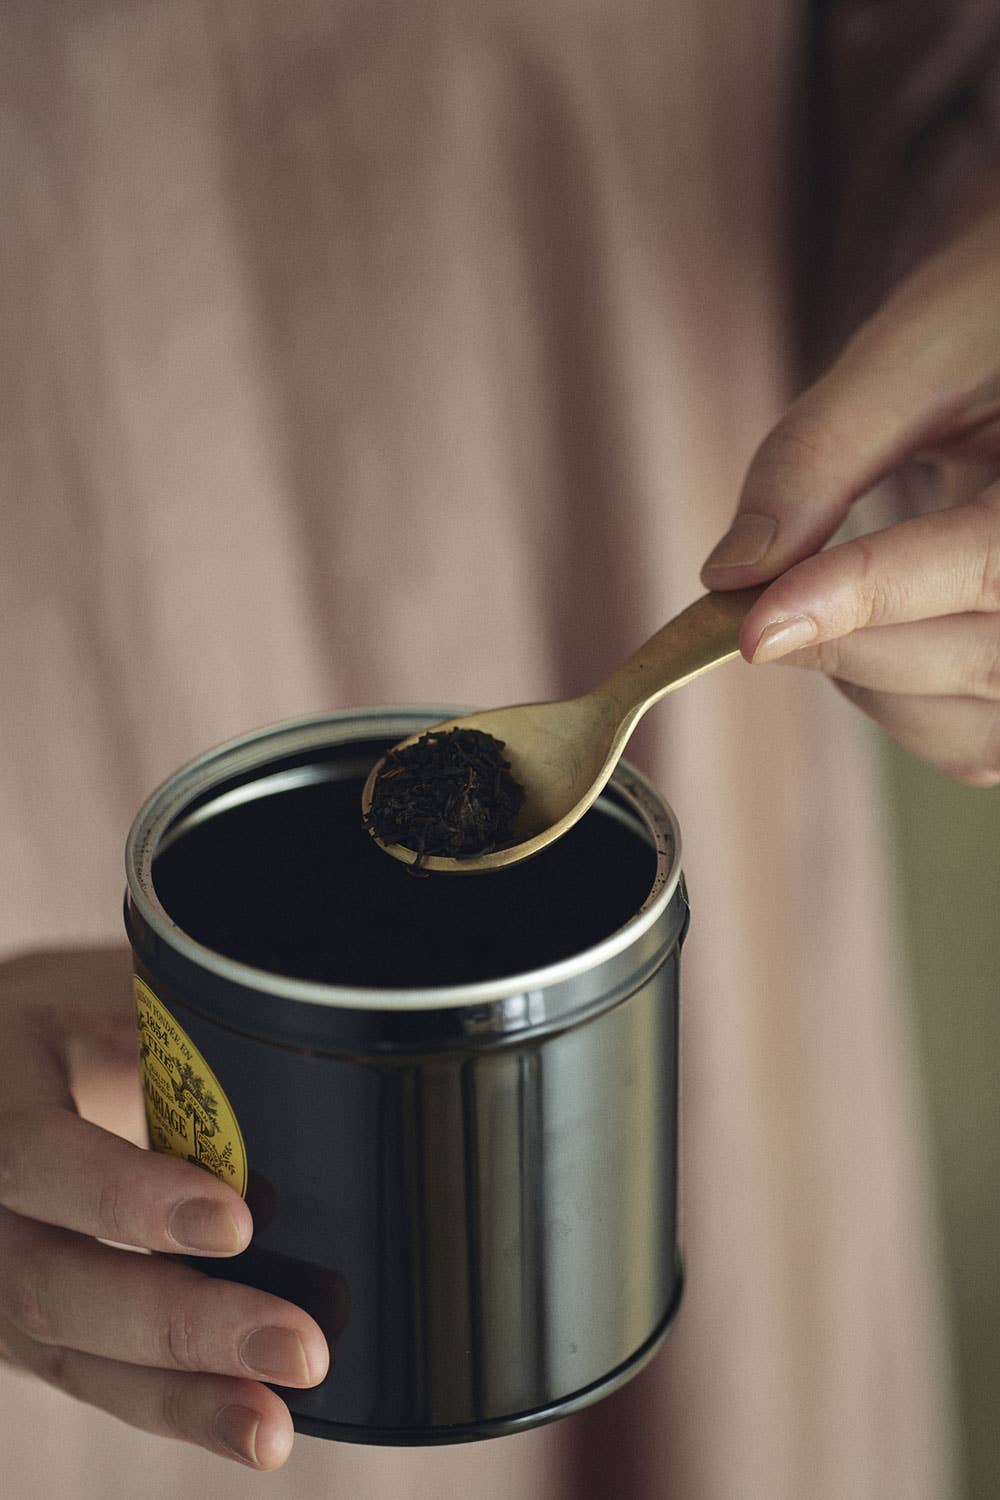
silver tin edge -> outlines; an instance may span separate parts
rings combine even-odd
[[[333,729],[337,746],[384,736],[400,738],[457,712],[449,708],[386,707],[323,713],[267,726],[216,746],[177,770],[151,794],[134,819],[126,844],[127,899],[151,932],[181,957],[225,981],[265,994],[311,1005],[384,1013],[461,1009],[495,1003],[559,986],[614,959],[642,938],[663,915],[677,889],[681,872],[681,834],[675,815],[642,774],[623,761],[610,783],[632,801],[643,817],[657,848],[657,874],[647,899],[632,918],[610,936],[570,958],[536,970],[462,986],[398,990],[340,986],[287,978],[228,958],[195,941],[173,922],[155,895],[151,868],[162,837],[187,806],[215,785],[258,768],[271,759],[329,746]]]

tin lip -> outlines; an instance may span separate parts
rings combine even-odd
[[[179,768],[150,795],[135,817],[126,842],[125,867],[129,901],[150,930],[182,958],[228,982],[274,997],[312,1005],[370,1012],[410,1012],[465,1009],[548,989],[596,968],[631,946],[659,920],[677,889],[681,872],[681,834],[675,813],[640,772],[623,760],[608,784],[625,796],[644,819],[656,847],[657,871],[647,899],[625,924],[607,937],[569,957],[537,969],[464,985],[398,989],[337,985],[286,977],[230,958],[195,940],[173,921],[157,897],[152,878],[153,862],[165,832],[194,800],[210,792],[213,785],[261,768],[274,759],[388,735],[398,738],[457,714],[462,709],[391,706],[325,712],[270,724],[217,745]]]

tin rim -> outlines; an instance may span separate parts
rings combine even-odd
[[[569,957],[536,969],[469,984],[410,989],[345,986],[291,978],[232,959],[190,937],[169,915],[158,899],[152,877],[153,863],[165,835],[191,805],[211,792],[212,787],[263,768],[269,762],[315,750],[340,747],[386,735],[396,739],[444,719],[461,710],[403,707],[340,710],[289,720],[254,730],[212,748],[178,769],[152,793],[135,817],[127,839],[125,861],[128,901],[154,935],[185,959],[229,982],[275,997],[326,1007],[383,1012],[462,1009],[560,985],[614,958],[642,937],[662,916],[678,888],[681,872],[681,833],[675,814],[644,776],[625,761],[620,762],[609,784],[640,815],[656,851],[656,873],[647,897],[631,918],[607,937]]]

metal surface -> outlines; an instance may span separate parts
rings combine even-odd
[[[153,874],[157,849],[255,795],[276,795],[336,764],[357,766],[357,744],[391,743],[432,713],[341,715],[271,730],[216,751],[178,774],[145,805],[129,840],[126,918],[139,972],[207,1060],[231,1103],[246,1142],[255,1233],[251,1249],[233,1260],[196,1262],[208,1274],[251,1282],[297,1302],[317,1318],[337,1352],[328,1378],[314,1391],[282,1391],[298,1428],[316,1435],[385,1444],[455,1442],[520,1430],[588,1404],[635,1373],[656,1349],[676,1308],[682,1286],[676,1236],[678,966],[687,917],[675,821],[639,776],[621,768],[608,815],[628,819],[644,861],[655,848],[655,877],[642,908],[611,937],[550,968],[450,990],[393,992],[306,984],[250,968],[190,940],[158,905]]]
[[[503,743],[512,774],[524,789],[526,798],[514,825],[514,843],[482,854],[456,857],[420,854],[402,844],[388,844],[371,836],[394,859],[439,873],[474,874],[504,868],[533,857],[566,833],[594,803],[612,775],[639,720],[649,708],[670,693],[738,654],[738,636],[744,618],[766,585],[750,589],[705,595],[665,625],[610,677],[581,698],[483,710],[451,718],[434,727],[442,733],[458,728],[481,730]],[[370,812],[375,784],[384,762],[374,765],[362,792],[362,813]],[[415,733],[393,748],[402,749],[420,737]]]

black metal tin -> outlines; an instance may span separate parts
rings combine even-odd
[[[208,1273],[262,1286],[304,1306],[322,1325],[336,1354],[324,1384],[310,1391],[282,1390],[297,1429],[319,1436],[380,1444],[430,1444],[512,1433],[582,1408],[632,1377],[658,1348],[681,1297],[676,1215],[679,954],[688,919],[676,819],[643,778],[622,764],[575,843],[537,857],[532,875],[417,879],[372,848],[379,869],[365,876],[350,828],[325,811],[352,799],[381,750],[444,713],[368,709],[269,727],[208,753],[167,780],[138,814],[127,845],[126,925],[135,957],[153,1144],[194,1156],[245,1192],[256,1222],[252,1248],[233,1260],[196,1262]],[[368,877],[381,882],[382,872],[408,884],[380,887],[381,927],[362,931]]]

